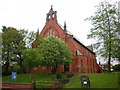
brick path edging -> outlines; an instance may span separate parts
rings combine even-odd
[[[2,82],[1,84],[0,82],[0,87],[5,88],[30,88],[28,89],[33,88],[33,84],[31,83],[18,83],[6,82]]]

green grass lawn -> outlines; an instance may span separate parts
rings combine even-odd
[[[83,75],[85,75],[89,76],[90,82],[90,88],[118,88],[119,85],[120,87],[120,82],[118,86],[118,77],[120,73],[103,73],[101,74],[79,74],[74,76],[69,83],[64,86],[64,88],[82,88],[81,85],[81,78],[79,78]]]
[[[31,83],[30,74],[17,74],[17,80],[15,81],[12,80],[12,76],[10,76],[12,75],[8,76],[2,78],[2,82],[10,82],[23,83]],[[50,74],[40,73],[34,73],[33,72],[32,77],[34,77],[36,81],[51,81],[53,76],[54,76],[54,74]]]
[[[5,77],[2,77],[2,82],[14,82],[14,83],[31,83],[30,74],[17,74],[17,80],[15,81],[12,80],[12,76],[10,75]],[[32,73],[32,78],[35,78],[36,81],[47,81],[48,84],[52,84],[48,82],[51,82],[53,78],[56,74],[47,74],[47,73]],[[37,88],[42,88],[43,87],[42,85],[41,86],[40,85],[37,85]],[[62,76],[64,76],[64,74],[61,74]],[[42,84],[42,83],[37,83],[37,84]],[[47,84],[46,84],[47,87]],[[49,86],[49,85],[48,85]]]
[[[64,86],[64,88],[82,88],[81,85],[81,78],[79,78],[83,75],[85,75],[89,76],[90,82],[90,88],[118,88],[119,85],[120,87],[120,82],[118,86],[118,81],[119,79],[120,81],[120,76],[118,80],[118,78],[118,77],[120,73],[109,73],[93,74],[87,74],[83,73],[85,74],[77,74],[74,76],[72,78],[69,83]],[[19,74],[17,75],[17,79],[16,81],[12,81],[11,77],[12,79],[11,75],[9,76],[3,77],[2,80],[4,82],[9,82],[24,83],[31,83],[30,78],[30,74]],[[36,80],[37,81],[52,81],[52,77],[53,78],[55,74],[51,74],[39,73],[35,73],[37,74],[32,74],[32,78],[33,76]],[[39,87],[40,89],[40,86],[36,86]],[[64,75],[66,74],[61,74]]]

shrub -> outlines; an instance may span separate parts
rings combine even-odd
[[[113,66],[114,71],[120,71],[120,64],[116,64],[118,65]]]
[[[61,73],[57,73],[56,75],[56,79],[62,79],[62,74]]]

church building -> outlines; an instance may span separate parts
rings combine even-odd
[[[66,27],[66,23],[64,23],[64,27],[62,27],[58,24],[57,17],[57,13],[55,10],[54,12],[52,6],[50,10],[48,14],[47,12],[46,20],[46,23],[44,27],[40,33],[41,36],[48,37],[52,35],[56,37],[60,38],[65,42],[66,42],[72,53],[73,57],[72,61],[74,62],[67,64],[63,65],[59,65],[57,71],[57,72],[61,73],[65,72],[72,73],[102,73],[103,71],[101,67],[97,64],[95,53],[94,54],[93,50],[91,46],[88,47],[84,45],[73,35],[68,31]],[[35,73],[51,73],[51,67],[47,68],[47,67],[40,66],[38,67],[33,69],[32,72]],[[32,48],[35,48],[35,46],[32,46]]]

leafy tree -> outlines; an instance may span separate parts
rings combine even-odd
[[[9,72],[15,72],[20,73],[20,66],[17,64],[13,64],[13,65],[9,67]]]
[[[42,42],[44,37],[45,36],[41,36],[39,33],[39,29],[36,34],[36,38],[32,44],[33,49],[34,48],[38,48]]]
[[[10,63],[15,62],[17,62],[21,69],[21,73],[23,71],[22,68],[22,62],[23,60],[22,55],[22,51],[27,48],[25,47],[27,46],[29,47],[31,43],[34,39],[35,34],[32,32],[28,33],[28,31],[23,29],[17,30],[16,28],[3,26],[2,31],[2,42],[3,40],[2,47],[2,55],[3,59],[2,57],[3,64],[4,64],[6,69],[4,70],[6,70],[6,74],[8,74],[8,68],[10,65]]]
[[[14,61],[15,63],[16,58],[17,58],[14,53],[16,53],[13,51],[15,51],[17,44],[16,43],[20,41],[18,40],[17,42],[17,38],[20,38],[16,36],[19,36],[19,34],[16,29],[12,27],[8,27],[8,28],[5,26],[3,26],[2,33],[2,42],[3,40],[2,47],[2,59],[4,63],[6,69],[4,70],[6,70],[6,74],[8,74],[8,69],[10,65],[10,62]]]
[[[33,68],[38,66],[38,64],[39,66],[41,62],[41,58],[42,58],[39,52],[38,53],[38,49],[32,49],[30,48],[23,51],[23,56],[24,60],[23,63],[24,67],[28,69],[30,74],[30,79],[31,77],[31,73]]]
[[[120,40],[118,31],[119,32],[120,32],[120,28],[118,26],[120,25],[118,21],[117,13],[118,11],[116,10],[118,10],[116,6],[116,5],[111,4],[108,2],[101,2],[97,7],[96,5],[97,11],[96,10],[95,15],[88,18],[86,19],[89,20],[92,22],[93,28],[91,30],[91,34],[88,35],[88,38],[94,38],[98,41],[96,42],[98,43],[94,44],[96,49],[97,49],[98,56],[99,55],[100,55],[105,58],[108,62],[108,71],[110,71],[110,66],[111,60],[120,60],[120,47],[119,42]]]
[[[43,42],[41,43],[39,49],[42,57],[41,64],[41,65],[49,67],[52,67],[52,71],[54,74],[57,70],[57,66],[60,64],[70,63],[72,58],[71,52],[70,51],[68,47],[65,43],[65,42],[58,38],[53,36],[49,36],[51,37],[44,38]]]
[[[33,32],[29,32],[25,30],[19,30],[19,34],[20,33],[18,37],[19,37],[19,38],[15,39],[19,42],[15,44],[18,44],[16,45],[17,47],[13,50],[15,50],[14,53],[17,57],[17,59],[16,59],[18,63],[19,66],[20,64],[21,70],[22,73],[23,69],[22,63],[24,59],[23,59],[22,55],[22,51],[27,48],[32,46],[31,45],[31,44],[34,40],[36,35],[37,34]],[[20,38],[20,37],[21,37],[22,38]]]

